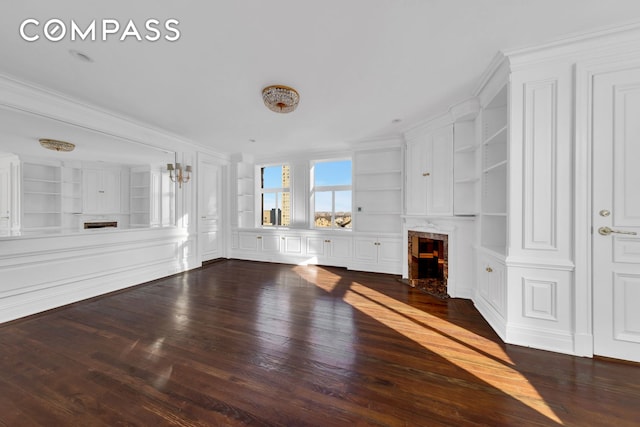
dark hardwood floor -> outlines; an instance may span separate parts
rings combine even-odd
[[[230,260],[0,326],[0,426],[68,426],[167,425],[190,426],[240,425],[321,426],[368,425],[380,426],[513,425],[640,426],[640,369],[639,365],[575,357],[502,344],[469,300],[439,300],[399,283],[396,277],[331,268],[280,265]]]

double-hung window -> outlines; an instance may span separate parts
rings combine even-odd
[[[266,166],[261,168],[261,224],[264,226],[289,226],[291,217],[290,171],[289,165],[277,165],[275,166]]]
[[[317,161],[312,164],[311,171],[311,209],[314,215],[313,220],[314,228],[352,229],[352,160],[335,160],[333,161]]]

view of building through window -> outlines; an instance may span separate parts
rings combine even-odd
[[[272,226],[279,225],[287,226],[290,225],[291,215],[290,180],[290,167],[287,165],[279,165],[277,166],[270,166],[261,168],[262,213],[262,225]]]
[[[314,226],[318,228],[341,228],[352,229],[352,174],[351,172],[352,164],[351,160],[317,162],[313,165],[312,174],[313,181],[312,198],[314,209]]]

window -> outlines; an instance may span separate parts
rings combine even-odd
[[[314,227],[321,228],[352,229],[352,160],[339,160],[337,161],[318,161],[313,164],[311,172],[311,196],[312,212],[314,212]]]
[[[290,180],[290,169],[288,165],[280,165],[276,166],[261,167],[261,211],[262,215],[261,224],[264,226],[286,226],[290,225],[291,213]]]

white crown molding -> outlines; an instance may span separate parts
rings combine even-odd
[[[203,151],[213,155],[220,154],[195,142],[169,132],[119,115],[60,93],[22,81],[10,76],[0,74],[0,107],[11,110],[23,112],[43,117],[73,126],[93,131],[108,136],[114,137],[145,146],[173,151],[190,150]]]
[[[549,61],[567,60],[571,62],[575,62],[587,58],[613,56],[632,49],[637,53],[637,49],[640,48],[640,22],[636,21],[625,25],[620,25],[587,32],[577,33],[555,40],[523,48],[505,50],[504,55],[510,59],[512,71]]]
[[[404,130],[404,134],[405,140],[411,140],[419,137],[436,129],[449,125],[458,121],[470,120],[476,117],[480,110],[480,103],[478,98],[473,96],[450,106],[447,111],[423,120]]]
[[[374,138],[364,140],[360,140],[356,142],[349,143],[350,148],[354,151],[358,151],[378,149],[385,148],[400,147],[404,141],[401,135],[394,136]]]

